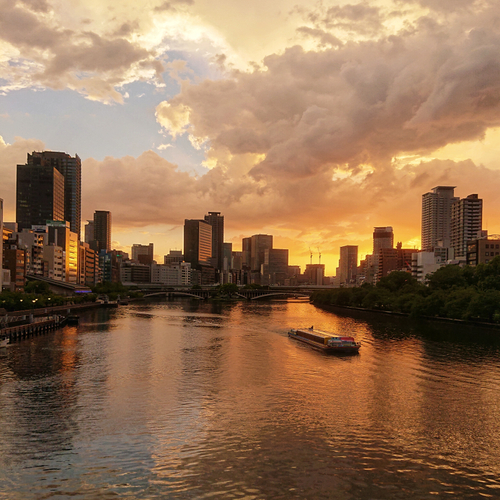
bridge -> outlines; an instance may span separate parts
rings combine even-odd
[[[237,292],[232,294],[232,296],[250,300],[268,299],[280,297],[309,298],[312,292],[311,290],[299,290],[301,291],[286,289],[287,290],[267,289],[250,289],[240,288]],[[189,297],[201,300],[206,300],[214,296],[215,289],[179,289],[170,287],[168,290],[160,291],[142,290],[145,298],[164,296],[168,298],[179,297]]]

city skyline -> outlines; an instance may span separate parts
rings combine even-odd
[[[82,221],[91,219],[95,210],[109,210],[113,215],[113,248],[124,249],[153,241],[158,261],[172,249],[182,249],[184,221],[216,210],[225,216],[225,240],[239,251],[242,238],[259,233],[273,234],[275,247],[290,249],[290,263],[306,267],[312,247],[316,264],[319,248],[329,276],[335,273],[341,246],[358,245],[360,257],[371,252],[373,227],[391,226],[404,248],[420,247],[421,195],[436,185],[452,185],[461,199],[476,192],[484,200],[483,227],[491,234],[500,233],[500,202],[495,191],[500,182],[500,117],[497,96],[500,89],[499,28],[495,23],[500,7],[494,2],[379,1],[367,3],[286,1],[254,2],[155,0],[138,10],[132,2],[105,2],[95,9],[87,2],[74,2],[70,10],[50,1],[3,4],[0,37],[4,50],[0,88],[0,196],[4,201],[4,221],[15,221],[15,170],[34,151],[62,151],[82,159]]]

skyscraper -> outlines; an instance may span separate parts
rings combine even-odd
[[[386,227],[374,227],[373,238],[373,251],[374,259],[378,254],[381,248],[393,248],[393,244],[394,238],[393,229],[390,225]]]
[[[223,270],[224,254],[223,250],[224,234],[224,216],[220,216],[220,212],[210,212],[204,216],[204,221],[212,226],[212,252],[213,266],[219,271]]]
[[[349,284],[353,282],[356,278],[357,272],[358,250],[358,246],[348,245],[340,247],[339,274],[339,282],[345,284]]]
[[[95,240],[94,233],[94,221],[92,220],[88,220],[84,230],[84,239],[85,243],[89,243]]]
[[[483,204],[482,199],[479,199],[477,194],[472,194],[463,199],[458,199],[453,202],[451,206],[451,218],[450,222],[451,226],[450,234],[451,238],[451,247],[454,251],[454,258],[467,257],[467,246],[468,242],[476,239],[478,232],[482,230],[482,214]]]
[[[69,154],[62,152],[44,151],[42,152],[34,152],[28,155],[28,159],[27,164],[42,167],[55,167],[64,177],[64,218],[55,220],[64,220],[70,222],[70,230],[78,235],[80,240],[81,226],[81,161],[77,154],[73,158]]]
[[[64,202],[65,198],[64,177],[55,167],[49,166],[44,166],[28,163],[27,165],[17,165],[16,194],[16,220],[20,232],[23,229],[31,229],[31,225],[45,225],[47,221],[65,221]]]
[[[111,250],[111,212],[99,210],[94,212],[94,242],[93,249],[99,253],[102,249],[109,253]]]
[[[211,265],[212,251],[212,226],[208,223],[202,220],[194,220],[186,219],[184,226],[184,261],[191,263],[191,267],[198,269],[201,267]]]
[[[261,265],[265,263],[265,249],[273,249],[273,236],[265,234],[259,234],[251,236],[251,260],[250,258],[251,266],[251,270],[255,272],[261,272]]]
[[[449,248],[451,243],[451,205],[460,198],[454,197],[454,186],[437,186],[429,192],[422,195],[422,220],[421,243],[422,251],[428,252],[433,251],[440,241],[442,247]]]

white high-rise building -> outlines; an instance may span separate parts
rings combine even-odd
[[[421,242],[421,247],[424,252],[434,251],[435,247],[440,246],[445,248],[449,248],[451,244],[451,208],[453,203],[460,199],[454,196],[454,192],[455,186],[437,186],[429,192],[422,195],[422,219]]]

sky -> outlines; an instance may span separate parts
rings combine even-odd
[[[371,252],[373,226],[393,226],[395,237],[406,248],[420,248],[421,195],[439,185],[453,185],[460,198],[476,192],[483,200],[483,227],[491,234],[500,234],[500,2],[491,0],[383,0],[366,2],[283,0],[147,0],[142,2],[102,0],[0,0],[0,198],[4,198],[4,221],[15,220],[16,165],[25,163],[28,152],[50,150],[78,154],[82,160],[82,219],[92,219],[95,210],[111,210],[113,247],[127,251],[132,244],[153,242],[159,263],[170,249],[182,249],[184,218],[200,219],[211,210],[225,215],[225,239],[240,251],[242,238],[261,233],[273,234],[275,248],[289,248],[291,265],[301,265],[302,271],[309,262],[326,264],[326,275],[335,275],[341,245],[358,245],[360,258]]]

